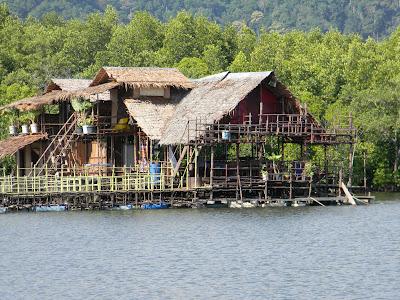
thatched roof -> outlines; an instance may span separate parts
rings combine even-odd
[[[55,90],[70,91],[75,91],[86,90],[89,86],[92,80],[87,79],[52,79],[48,85],[46,89],[45,94]],[[111,99],[109,90],[101,93],[89,95],[90,100],[94,102],[97,101],[110,101]]]
[[[98,101],[99,100],[106,100],[106,101],[110,100],[109,93],[110,90],[117,87],[121,85],[120,83],[116,82],[109,82],[100,85],[94,86],[90,86],[84,89],[75,91],[71,93],[71,97],[78,97],[89,98],[92,100],[96,99],[96,98],[97,94],[99,97]],[[104,99],[103,95],[107,95],[105,94],[109,95],[107,99]],[[92,98],[93,95],[96,95],[96,96]]]
[[[46,88],[45,93],[48,93],[55,90],[72,91],[88,88],[92,80],[86,79],[67,79],[53,78],[49,83]]]
[[[31,135],[25,135],[9,137],[8,139],[0,141],[0,159],[2,159],[7,156],[15,153],[19,150],[30,144],[31,144],[39,140],[47,138],[47,134],[33,134]]]
[[[217,74],[199,79],[194,81],[197,85],[177,106],[171,118],[168,122],[160,141],[160,144],[178,144],[186,142],[195,138],[195,131],[193,127],[193,122],[197,119],[199,123],[208,124],[212,124],[231,112],[238,104],[242,100],[252,91],[267,78],[275,81],[276,79],[273,72],[260,72],[234,73],[225,72]],[[301,114],[302,110],[300,103],[295,98],[281,83],[277,82],[276,88],[272,88],[277,96],[285,96],[292,104],[295,111]],[[189,125],[189,130],[186,129]]]
[[[172,68],[141,67],[140,67],[102,67],[99,71],[90,85],[93,86],[107,82],[114,81],[136,88],[145,87],[172,87],[185,89],[189,89],[193,87],[192,82],[182,74],[179,70]]]
[[[164,127],[166,123],[171,117],[177,104],[177,101],[167,101],[164,98],[154,99],[155,98],[146,100],[142,99],[138,100],[134,99],[126,99],[125,104],[127,108],[129,113],[136,121],[143,131],[149,137],[154,140],[160,140]]]
[[[80,90],[70,91],[66,91],[54,90],[48,93],[42,95],[25,98],[1,107],[0,106],[0,110],[16,109],[22,111],[26,111],[39,109],[43,106],[53,104],[64,101],[68,101],[73,98],[80,97],[90,98],[91,95],[101,94],[120,85],[119,83],[115,82],[111,82],[93,87],[88,87],[84,89]]]

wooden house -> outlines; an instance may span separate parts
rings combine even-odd
[[[17,153],[17,175],[49,176],[56,182],[61,175],[68,182],[54,189],[60,193],[67,186],[67,190],[76,189],[76,180],[81,184],[81,176],[90,176],[91,186],[87,185],[89,179],[85,177],[86,186],[77,190],[88,192],[119,192],[128,195],[134,192],[136,201],[146,201],[146,196],[139,193],[158,191],[165,199],[179,195],[183,199],[188,199],[188,194],[194,193],[194,200],[201,191],[204,199],[213,198],[215,193],[228,197],[240,198],[257,195],[265,200],[272,197],[291,198],[310,196],[313,188],[317,192],[312,176],[306,174],[304,150],[308,145],[321,145],[354,144],[355,128],[324,128],[277,78],[273,72],[221,73],[194,80],[190,80],[177,70],[168,68],[146,68],[102,67],[92,80],[53,79],[48,85],[43,95],[20,100],[5,106],[1,110],[16,110],[20,112],[37,110],[41,113],[38,119],[39,133],[13,136],[0,143],[0,158]],[[279,169],[276,162],[267,157],[274,153],[266,153],[266,145],[271,137],[277,139],[282,148]],[[301,161],[284,161],[283,150],[286,143],[300,144]],[[251,145],[251,157],[240,157],[240,147],[244,144]],[[319,185],[322,181],[328,194],[328,171],[325,167],[324,181],[318,178]],[[236,152],[233,159],[227,155],[228,147],[234,147]],[[224,155],[217,155],[218,150],[225,149]],[[81,131],[82,123],[86,126],[86,130]]]

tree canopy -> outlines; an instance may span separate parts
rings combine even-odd
[[[399,171],[400,145],[399,131],[400,125],[400,108],[399,103],[400,75],[400,27],[384,39],[364,38],[357,34],[345,34],[333,29],[326,32],[316,29],[305,31],[296,30],[281,32],[274,30],[252,29],[253,25],[230,23],[223,26],[203,16],[182,12],[164,22],[145,11],[132,13],[129,23],[119,23],[118,11],[109,6],[104,13],[92,13],[81,19],[65,19],[55,14],[48,14],[39,19],[31,17],[21,19],[10,13],[8,6],[0,4],[0,105],[34,94],[43,89],[45,82],[54,77],[91,78],[101,66],[145,66],[176,67],[189,77],[195,78],[226,70],[235,72],[274,70],[281,81],[290,88],[319,120],[326,122],[332,121],[333,116],[353,114],[355,123],[361,132],[362,151],[368,152],[368,168],[369,180],[379,187],[387,185],[400,185],[397,181]],[[0,124],[1,134],[5,137],[7,118],[2,118]],[[253,24],[263,18],[259,13],[253,16]]]
[[[204,16],[224,25],[231,23],[242,24],[249,26],[258,33],[263,28],[280,32],[286,32],[292,29],[307,30],[317,27],[325,31],[335,28],[344,33],[358,33],[365,38],[369,36],[376,38],[381,38],[393,32],[400,22],[400,2],[385,0],[305,0],[301,1],[289,0],[205,0],[201,1],[193,0],[112,0],[108,1],[100,0],[90,0],[84,1],[72,0],[68,1],[60,0],[0,0],[8,4],[12,12],[23,18],[30,16],[41,17],[49,13],[54,12],[68,19],[77,17],[85,18],[88,13],[92,13],[97,11],[104,12],[108,4],[113,6],[118,11],[121,21],[128,24],[137,11],[147,11],[160,20],[165,22],[177,15],[179,11],[185,10],[194,14]]]

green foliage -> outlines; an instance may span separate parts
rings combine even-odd
[[[234,72],[241,72],[245,71],[249,69],[249,64],[245,54],[241,51],[236,55],[236,57],[235,58],[229,67],[229,71]]]
[[[209,74],[209,72],[207,64],[201,58],[191,57],[185,57],[187,58],[183,58],[177,65],[177,68],[184,74],[188,77],[191,78],[199,78]]]
[[[89,100],[81,99],[72,99],[71,101],[71,105],[73,109],[77,112],[84,112],[91,108],[92,108],[93,104]]]
[[[358,32],[364,37],[371,36],[375,38],[379,38],[391,33],[400,23],[400,7],[398,1],[360,0],[356,1],[346,0],[337,1],[327,0],[306,0],[302,1],[284,0],[249,0],[245,1],[231,0],[205,0],[201,1],[193,0],[180,1],[174,0],[161,1],[147,0],[122,0],[100,1],[96,0],[82,1],[75,0],[71,1],[55,0],[51,1],[37,0],[22,1],[18,0],[1,0],[8,3],[11,11],[22,17],[32,16],[37,17],[45,16],[49,18],[48,13],[55,12],[67,18],[83,18],[90,13],[106,10],[108,4],[113,5],[119,13],[120,19],[126,23],[131,19],[133,12],[144,10],[149,12],[162,21],[166,21],[175,16],[180,11],[184,10],[210,18],[221,24],[233,23],[238,24],[246,24],[258,33],[261,28],[267,28],[273,31],[282,33],[295,28],[302,30],[309,30],[316,27],[321,28],[325,31],[336,28],[345,33]]]
[[[36,110],[31,110],[29,111],[21,112],[19,118],[19,119],[22,124],[35,123],[40,113],[40,111]]]
[[[396,29],[400,19],[399,4],[372,0],[352,1],[279,1],[275,0],[227,1],[152,1],[92,1],[68,3],[64,1],[43,2],[39,0],[23,1],[8,1],[9,6],[0,3],[0,105],[36,94],[44,88],[44,83],[54,77],[92,77],[102,65],[178,67],[187,77],[196,78],[227,70],[234,72],[259,71],[274,71],[282,82],[302,101],[318,120],[332,126],[352,114],[354,123],[360,131],[359,139],[363,142],[357,146],[354,171],[359,178],[363,171],[363,153],[368,155],[366,170],[369,182],[378,187],[399,183],[398,176],[400,161],[400,76],[400,59],[399,54],[400,28]],[[327,150],[328,159],[333,162],[348,156],[348,150],[345,146]],[[7,126],[15,120],[14,113],[5,113],[0,120],[0,136],[7,136]],[[324,157],[323,148],[307,148],[307,154],[317,166]],[[298,158],[299,148],[288,146],[285,150],[285,158]],[[273,140],[265,153],[277,153],[280,146]],[[251,155],[249,148],[240,148],[241,157]],[[89,106],[82,109],[80,123],[84,122]],[[11,12],[17,12],[26,19],[15,17]],[[343,34],[343,32],[357,32],[361,34]],[[235,155],[231,148],[228,155]],[[106,2],[114,6],[106,8]]]
[[[93,117],[89,116],[90,117],[85,118],[82,123],[82,125],[92,125],[94,124],[94,120]]]
[[[89,100],[83,99],[72,99],[71,101],[71,105],[73,109],[77,112],[78,116],[78,120],[77,121],[79,126],[85,125],[90,125],[94,122],[92,122],[86,117],[87,111],[94,105]]]
[[[387,190],[387,189],[395,184],[395,179],[390,170],[386,162],[383,162],[379,164],[374,173],[373,180],[373,185],[375,189],[380,189]]]
[[[203,53],[203,59],[206,64],[207,64],[209,72],[212,73],[217,73],[221,72],[225,69],[226,65],[226,61],[223,53],[221,48],[219,46],[211,45],[207,45],[204,50]]]

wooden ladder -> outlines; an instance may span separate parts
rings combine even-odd
[[[73,113],[59,131],[53,138],[48,146],[38,160],[31,171],[36,170],[36,175],[41,175],[43,171],[47,168],[56,168],[58,162],[63,155],[64,151],[69,147],[72,141],[76,136],[75,130],[77,121],[76,113]]]

